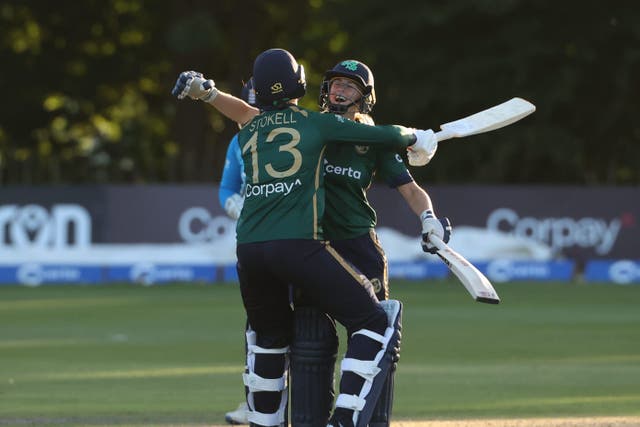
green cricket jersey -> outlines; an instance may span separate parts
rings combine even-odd
[[[243,209],[237,225],[237,240],[238,244],[271,240],[294,239],[324,239],[321,222],[325,207],[323,167],[324,153],[327,145],[342,143],[357,145],[384,146],[388,148],[402,149],[415,140],[413,134],[409,129],[399,126],[372,126],[350,121],[339,115],[318,113],[294,106],[282,110],[268,111],[258,115],[239,132],[238,139],[241,150],[247,182]]]
[[[408,183],[413,180],[400,155],[388,147],[335,144],[327,147],[324,164],[325,180],[325,211],[322,223],[325,236],[328,240],[338,240],[354,238],[368,233],[376,224],[376,215],[367,198],[366,191],[370,186],[375,174],[393,187]]]

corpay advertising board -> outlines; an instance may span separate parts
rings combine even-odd
[[[0,276],[22,283],[41,283],[63,281],[129,280],[155,282],[178,280],[216,280],[234,275],[228,271],[234,260],[235,222],[226,216],[217,201],[217,187],[202,185],[151,185],[136,186],[7,187],[0,194]],[[545,264],[538,260],[483,260],[479,267],[496,281],[524,279],[554,280],[570,278],[576,265],[585,272],[586,279],[631,283],[640,281],[638,243],[640,236],[637,220],[640,210],[640,189],[622,188],[491,186],[435,186],[427,188],[435,204],[438,215],[450,217],[457,238],[465,227],[536,241],[547,249],[556,264]],[[378,226],[384,246],[389,235],[403,236],[418,253],[419,222],[396,190],[375,185],[369,192],[369,199],[378,212]],[[447,274],[435,260],[395,259],[390,255],[390,270],[398,277],[442,277]],[[93,257],[79,257],[77,266],[73,268],[64,254],[65,265],[57,269],[54,264],[61,261],[54,254],[70,250],[79,255],[89,247],[96,253]],[[134,266],[126,266],[121,259],[106,251],[110,248],[120,253],[128,247],[139,247],[141,256]],[[171,262],[181,257],[173,254],[183,254],[192,264],[189,270]],[[161,246],[172,250],[171,254],[155,255]],[[484,246],[481,239],[473,244]],[[112,266],[105,270],[105,260]],[[216,272],[214,265],[224,269]]]

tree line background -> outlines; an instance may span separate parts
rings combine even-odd
[[[352,58],[364,61],[374,70],[378,102],[372,114],[378,123],[394,123],[429,129],[520,95],[538,106],[536,113],[517,124],[492,133],[442,143],[435,159],[427,168],[411,168],[418,181],[432,183],[639,185],[640,177],[640,3],[629,0],[598,1],[453,0],[445,2],[414,0],[353,2],[346,0],[82,0],[32,0],[0,1],[0,185],[33,184],[216,182],[220,179],[226,147],[238,127],[203,103],[173,99],[169,93],[180,71],[194,69],[215,80],[218,88],[238,95],[242,81],[250,77],[253,58],[266,48],[281,47],[288,49],[305,65],[309,87],[302,104],[315,109],[322,74],[340,60]]]

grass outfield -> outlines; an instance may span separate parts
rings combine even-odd
[[[0,287],[0,425],[197,425],[221,423],[224,412],[233,409],[243,398],[241,383],[244,314],[236,285],[179,285],[144,287],[124,286],[98,286]],[[392,294],[405,303],[402,355],[398,370],[394,418],[398,420],[640,416],[640,286],[522,283],[496,285],[504,303],[497,306],[474,303],[458,282],[393,282]]]

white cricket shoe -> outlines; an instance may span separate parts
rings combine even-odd
[[[229,412],[225,413],[225,421],[229,424],[235,425],[242,424],[249,424],[248,420],[248,416],[249,410],[246,402],[241,402],[238,406],[236,410]]]

